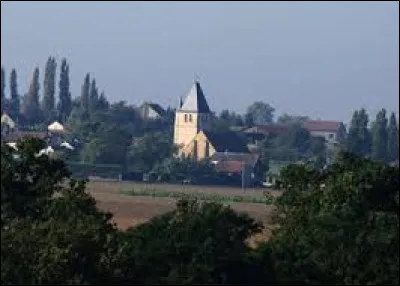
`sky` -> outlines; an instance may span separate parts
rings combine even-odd
[[[145,101],[157,102],[164,106],[177,106],[180,96],[185,96],[195,79],[199,80],[211,109],[218,112],[225,108],[243,113],[253,101],[264,101],[276,108],[276,116],[284,113],[306,115],[314,119],[337,120],[349,123],[354,109],[366,108],[372,120],[379,109],[384,108],[399,113],[399,5],[397,1],[387,2],[161,2],[82,2],[17,2],[1,1],[1,63],[8,75],[12,68],[17,68],[20,93],[25,93],[32,73],[37,65],[43,73],[46,60],[50,55],[55,57],[59,63],[64,56],[70,64],[71,89],[73,97],[79,96],[85,73],[89,72],[96,79],[99,89],[103,90],[110,101],[124,100],[132,104],[140,104]]]

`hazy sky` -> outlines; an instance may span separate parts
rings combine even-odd
[[[136,104],[149,100],[166,105],[177,105],[179,97],[185,95],[192,85],[195,72],[198,76],[211,109],[218,111],[226,107],[242,113],[252,101],[261,100],[275,106],[278,115],[284,112],[298,114],[305,114],[315,118],[349,121],[353,110],[364,106],[374,118],[377,109],[383,108],[399,113],[399,4],[395,2],[182,2],[8,2],[1,1],[1,65],[5,67],[8,76],[12,68],[16,68],[19,76],[20,93],[26,92],[29,79],[35,66],[39,66],[42,72],[48,55],[53,55],[59,60],[65,56],[70,64],[73,97],[78,96],[85,73],[90,72],[111,101],[122,100]]]

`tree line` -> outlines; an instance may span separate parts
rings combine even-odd
[[[1,154],[1,285],[62,284],[108,285],[157,284],[192,285],[213,284],[330,285],[399,285],[399,169],[348,153],[341,153],[326,170],[318,170],[307,164],[287,166],[281,173],[285,191],[278,198],[270,200],[275,210],[266,226],[244,213],[237,213],[230,207],[215,203],[192,200],[178,200],[175,210],[156,217],[140,225],[122,231],[112,221],[112,214],[99,210],[94,199],[85,189],[86,182],[72,179],[63,161],[36,154],[46,143],[36,139],[17,142],[18,152],[2,143]],[[248,238],[261,232],[263,228],[270,228],[271,235],[268,240],[254,247],[249,247]]]
[[[18,90],[17,71],[13,68],[10,74],[9,87],[10,89],[8,97],[6,91],[6,73],[3,66],[1,72],[1,112],[6,112],[23,126],[32,127],[39,125],[47,124],[57,119],[62,123],[67,123],[73,108],[74,102],[70,90],[70,70],[69,65],[66,59],[62,59],[59,71],[58,90],[58,98],[56,98],[56,87],[57,63],[55,58],[50,56],[47,60],[44,71],[43,84],[40,84],[40,71],[37,66],[34,70],[29,84],[28,91],[22,96]],[[104,93],[99,94],[94,77],[88,84],[86,81],[90,79],[89,74],[85,76],[85,93],[87,86],[88,92],[87,101],[87,105],[91,104],[94,109],[93,102],[97,100],[103,104],[106,101]],[[89,92],[92,97],[89,99]]]

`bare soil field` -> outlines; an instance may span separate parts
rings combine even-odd
[[[121,191],[136,189],[147,189],[182,192],[213,193],[236,196],[263,196],[263,189],[247,189],[243,192],[241,188],[219,187],[157,184],[150,184],[126,182],[90,181],[87,185],[87,189],[95,198],[100,209],[111,212],[114,216],[113,220],[122,230],[145,222],[158,215],[163,214],[174,209],[176,200],[171,198],[167,198],[140,196],[121,195]],[[245,212],[257,220],[263,223],[265,227],[264,232],[251,239],[250,243],[253,245],[268,238],[270,231],[267,226],[270,214],[274,207],[262,204],[246,203],[228,203],[232,208],[239,212]],[[280,195],[275,190],[274,195]]]

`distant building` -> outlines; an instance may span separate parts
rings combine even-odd
[[[166,112],[159,104],[153,103],[149,103],[145,102],[139,109],[140,115],[143,119],[159,119],[165,116]]]
[[[1,117],[1,135],[2,137],[17,131],[17,126],[16,122],[8,115],[9,114],[3,113]]]
[[[340,141],[344,137],[346,132],[344,124],[341,122],[336,121],[316,120],[308,120],[303,123],[303,127],[310,132],[311,135],[317,137],[324,137],[327,143],[332,143]]]
[[[254,170],[255,164],[250,158],[258,155],[251,154],[246,145],[246,141],[236,132],[231,131],[223,132],[216,132],[212,130],[212,114],[199,82],[195,81],[186,98],[180,105],[176,111],[175,115],[174,132],[174,142],[179,148],[179,154],[183,156],[195,158],[199,160],[210,158],[216,166],[217,171],[223,173],[239,174],[243,171],[246,186],[252,181],[246,177],[252,178]]]
[[[252,150],[257,150],[258,147],[260,142],[268,136],[281,134],[286,132],[290,129],[287,125],[281,124],[269,124],[267,125],[256,125],[245,129],[241,131],[245,136],[247,140],[249,149]]]

